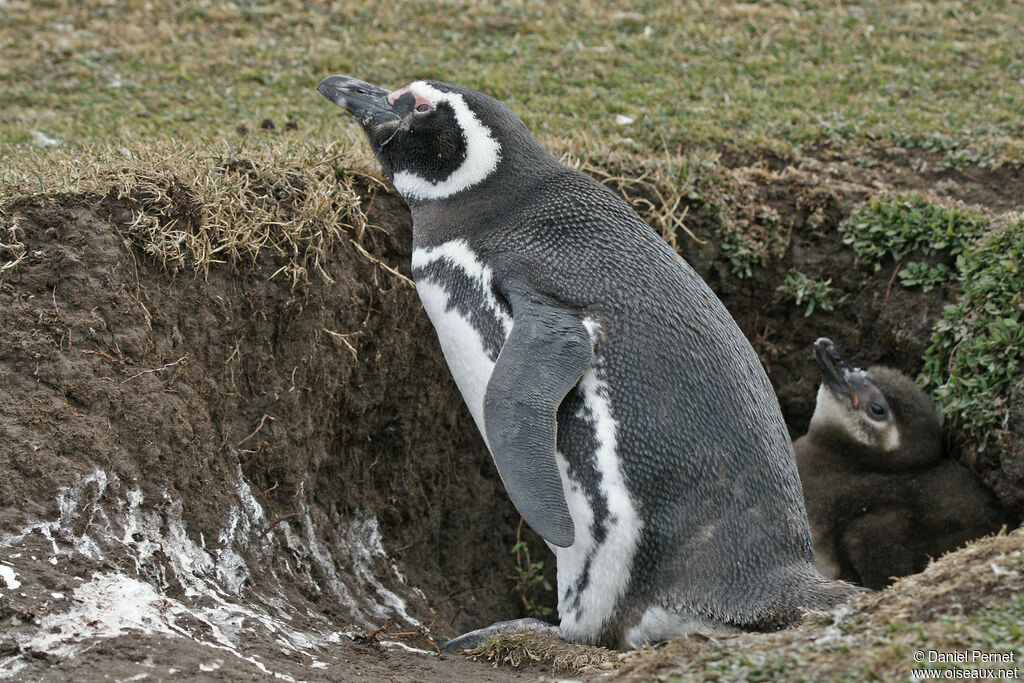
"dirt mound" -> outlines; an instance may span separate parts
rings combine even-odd
[[[136,229],[139,199],[113,195],[25,198],[4,208],[17,222],[27,256],[4,276],[0,288],[0,545],[10,576],[0,608],[22,625],[9,632],[3,667],[31,679],[53,666],[70,676],[83,663],[65,658],[129,627],[151,635],[132,647],[158,667],[175,656],[153,657],[166,635],[182,635],[205,646],[205,652],[178,658],[179,666],[214,666],[216,659],[249,662],[238,671],[271,671],[308,679],[311,666],[329,668],[375,645],[357,645],[337,632],[410,631],[424,626],[444,636],[518,612],[509,584],[517,518],[453,386],[411,287],[384,267],[407,269],[412,234],[408,215],[393,196],[378,195],[371,214],[364,241],[379,265],[348,244],[333,249],[320,282],[298,286],[275,275],[288,259],[264,254],[253,267],[211,268],[206,275],[173,274],[147,255]],[[181,188],[161,218],[164,223],[193,221],[194,204]],[[382,671],[370,663],[365,676],[375,680]],[[409,643],[430,650],[426,638]]]
[[[553,595],[520,595],[514,588],[518,520],[443,361],[435,337],[408,281],[412,229],[405,206],[376,181],[326,165],[314,176],[245,159],[218,162],[207,181],[183,179],[174,167],[128,172],[130,181],[83,194],[15,197],[0,208],[0,331],[0,619],[0,673],[27,679],[189,675],[233,679],[265,674],[304,680],[502,680],[517,674],[456,658],[431,658],[433,640],[523,614],[525,604],[551,608]],[[869,166],[820,156],[793,160],[759,159],[713,170],[730,178],[730,234],[702,192],[685,199],[686,224],[669,236],[724,300],[768,367],[793,435],[804,433],[819,379],[809,343],[829,335],[860,365],[880,363],[917,373],[935,320],[957,292],[948,286],[925,292],[901,287],[896,265],[866,273],[836,232],[839,221],[880,188],[944,187],[969,199],[977,189],[969,177],[961,187],[883,157]],[[1018,385],[999,461],[978,470],[991,481],[1024,481],[1020,453],[1023,389]],[[777,291],[793,270],[831,283],[830,308],[813,313]],[[666,214],[665,191],[643,181],[620,187],[651,218]],[[737,269],[736,235],[765,247],[768,256],[743,275]],[[993,205],[1018,207],[1024,180],[1010,174]],[[537,536],[523,532],[534,559],[549,558]],[[210,198],[211,182],[240,202]],[[259,228],[239,237],[237,226],[246,220]]]
[[[777,633],[722,635],[698,632],[626,653],[565,643],[527,633],[498,636],[472,651],[471,656],[515,668],[545,667],[586,681],[817,680],[913,680],[913,671],[933,671],[939,679],[949,667],[963,670],[957,678],[984,678],[986,670],[994,672],[990,677],[1015,678],[1024,647],[1019,637],[1019,622],[1024,613],[1024,530],[987,537],[938,559],[918,575],[904,578],[882,591],[865,593],[829,611],[808,615],[801,624]],[[968,653],[965,659],[957,662],[947,653]]]
[[[935,678],[1017,678],[1024,650],[1019,629],[1024,610],[1024,529],[987,538],[937,560],[920,574],[904,578],[883,591],[864,594],[829,612],[810,616],[802,625],[775,634],[745,634],[726,638],[696,634],[668,641],[662,647],[625,654],[615,680],[635,681],[648,680],[696,681],[701,680],[904,680],[916,678],[911,671],[931,671]],[[943,669],[960,669],[960,676],[944,675]],[[970,655],[975,651],[989,656],[989,661]]]

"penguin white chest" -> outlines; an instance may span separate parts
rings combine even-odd
[[[480,260],[464,240],[453,240],[434,247],[413,250],[412,265],[418,294],[434,327],[451,373],[481,433],[486,437],[483,419],[483,398],[498,355],[512,327],[512,315],[499,304],[494,292],[492,270]]]
[[[644,525],[627,486],[619,452],[619,428],[600,355],[598,351],[571,395],[579,406],[562,418],[572,425],[567,433],[579,435],[564,444],[565,452],[555,452],[569,514],[574,522],[574,544],[567,548],[552,547],[557,559],[559,603],[562,632],[575,641],[591,642],[598,637],[628,587],[632,563]],[[436,332],[450,370],[485,441],[484,398],[500,352],[513,327],[511,311],[496,292],[492,269],[481,260],[464,240],[453,240],[434,247],[414,250],[412,264],[417,291]],[[597,344],[599,325],[589,318],[583,321],[593,343]]]

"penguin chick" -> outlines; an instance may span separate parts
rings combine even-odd
[[[822,337],[814,343],[814,352],[823,377],[808,432],[794,443],[813,539],[815,563],[821,574],[877,589],[889,584],[894,578],[922,571],[930,560],[973,539],[997,531],[1005,520],[994,495],[968,470],[943,454],[942,428],[938,416],[924,392],[904,373],[881,366],[864,371],[845,363],[833,341]]]
[[[455,381],[485,441],[510,498],[528,524],[543,537],[556,556],[560,633],[570,641],[624,647],[667,638],[694,629],[777,628],[794,622],[806,609],[830,606],[849,595],[851,587],[828,581],[815,572],[809,531],[791,445],[773,390],[758,358],[722,304],[700,278],[620,197],[587,175],[564,166],[544,150],[509,107],[486,95],[449,83],[421,80],[391,91],[348,77],[335,75],[320,82],[319,91],[358,119],[384,172],[409,205],[413,220],[412,275]],[[448,649],[474,641],[458,639]]]

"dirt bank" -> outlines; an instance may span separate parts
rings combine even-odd
[[[325,246],[317,265],[298,278],[288,254],[266,249],[254,257],[195,271],[157,258],[139,216],[193,236],[206,211],[193,187],[168,185],[158,212],[143,193],[18,196],[5,202],[0,216],[22,245],[17,264],[0,273],[0,674],[27,679],[204,677],[228,681],[266,675],[305,680],[504,680],[521,674],[451,657],[434,658],[432,640],[524,613],[514,582],[517,518],[442,360],[432,331],[407,281],[412,232],[408,214],[398,199],[370,180],[353,185],[366,220]],[[822,152],[802,159],[727,160],[751,216],[766,216],[785,241],[778,254],[740,278],[716,240],[720,226],[696,198],[686,223],[696,239],[679,232],[679,248],[724,300],[765,362],[794,435],[802,433],[811,413],[817,376],[808,345],[818,336],[830,336],[861,365],[881,363],[917,373],[936,317],[957,293],[948,287],[926,293],[901,287],[893,265],[874,273],[859,269],[835,230],[840,220],[878,189],[936,189],[997,211],[1021,208],[1024,179],[1019,171],[932,171],[910,158],[879,153],[868,166]],[[996,452],[969,462],[1020,516],[1022,391],[1017,387],[1013,417]],[[831,278],[835,306],[812,315],[775,291],[793,267],[814,278]],[[282,172],[278,183],[253,196],[254,207],[299,212],[311,191]],[[252,173],[252,162],[236,160],[217,171],[232,177]],[[547,556],[537,536],[524,532],[537,557]],[[652,194],[641,185],[625,188],[634,198]]]

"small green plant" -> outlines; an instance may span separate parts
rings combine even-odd
[[[914,253],[930,256],[945,254],[955,256],[961,253],[968,242],[978,236],[988,225],[988,219],[979,212],[967,208],[946,205],[919,193],[878,196],[855,210],[839,227],[844,243],[852,246],[859,262],[879,270],[888,257],[897,262]],[[908,277],[913,281],[932,287],[939,283],[939,272],[923,277],[924,264],[918,263],[909,267]],[[950,275],[947,267],[944,275]]]
[[[755,243],[745,239],[741,233],[733,232],[725,235],[720,243],[721,251],[728,256],[732,271],[739,278],[752,276],[752,268],[761,264],[763,260],[763,255]]]
[[[963,293],[958,302],[946,309],[936,324],[930,345],[926,352],[922,379],[932,390],[941,409],[953,422],[977,440],[980,451],[989,442],[993,428],[1002,423],[1006,410],[1004,393],[1024,368],[1024,220],[1005,225],[973,244],[957,258],[957,270]]]
[[[970,622],[982,631],[985,646],[992,651],[1013,653],[1017,662],[1024,653],[1024,597],[1018,596],[1005,604],[982,610],[971,617]]]
[[[513,576],[509,577],[514,581],[516,591],[528,616],[543,618],[550,617],[555,611],[550,607],[539,604],[541,592],[551,593],[552,587],[543,575],[544,563],[541,559],[537,561],[532,560],[527,542],[521,538],[522,524],[521,519],[517,532],[516,544],[512,547],[512,552],[516,557],[516,565]]]
[[[783,284],[776,288],[779,299],[793,299],[798,306],[807,305],[804,314],[808,318],[816,308],[827,311],[833,310],[833,304],[829,301],[832,294],[831,279],[820,281],[815,280],[795,269],[791,269],[785,278]]]
[[[934,288],[954,279],[949,268],[944,264],[931,265],[921,262],[913,261],[908,263],[897,273],[902,285],[907,288],[920,286],[923,292],[927,292]]]

